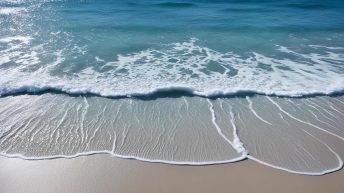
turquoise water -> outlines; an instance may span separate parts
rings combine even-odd
[[[268,0],[262,1],[246,0],[208,1],[204,0],[170,1],[157,0],[147,1],[102,0],[98,1],[56,0],[4,0],[0,4],[0,95],[14,94],[20,92],[35,92],[51,90],[60,92],[93,94],[105,96],[126,96],[150,94],[164,90],[180,90],[203,96],[213,96],[234,94],[244,92],[292,96],[341,93],[344,87],[344,19],[344,1],[304,1],[278,1]]]

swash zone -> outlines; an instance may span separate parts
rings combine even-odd
[[[73,97],[56,94],[9,96],[0,99],[0,149],[1,155],[9,157],[18,157],[26,159],[47,159],[63,157],[67,158],[98,153],[104,153],[126,158],[133,158],[153,162],[199,165],[232,162],[248,158],[269,166],[291,172],[312,175],[318,175],[331,172],[341,168],[344,154],[340,147],[344,147],[344,97],[339,97],[283,98],[263,96],[209,99],[197,97],[161,98],[150,100],[143,100],[130,98],[120,99],[109,99],[101,97]]]

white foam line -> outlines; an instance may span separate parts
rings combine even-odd
[[[329,107],[338,113],[344,116],[344,113],[338,110],[334,107],[331,105],[329,105]]]
[[[117,145],[117,135],[115,131],[114,134],[114,138],[111,152],[113,152],[114,153],[116,149]]]
[[[93,151],[78,153],[71,155],[59,155],[51,156],[31,157],[25,156],[21,154],[12,154],[0,153],[0,157],[1,156],[9,158],[17,158],[25,160],[47,160],[63,158],[64,159],[71,159],[83,156],[95,155],[98,154],[108,154],[115,157],[126,159],[132,159],[153,163],[161,163],[175,165],[208,165],[221,164],[237,162],[246,159],[246,155],[244,158],[240,157],[229,160],[215,161],[196,162],[182,161],[172,161],[156,159],[147,159],[135,156],[129,156],[117,154],[110,151],[105,150],[103,151]]]
[[[334,154],[339,162],[339,166],[335,168],[327,170],[325,170],[322,172],[303,172],[292,170],[278,166],[265,162],[251,155],[247,155],[247,158],[257,162],[264,165],[277,169],[285,171],[292,173],[304,175],[308,175],[315,176],[323,175],[337,171],[343,168],[343,162],[338,154],[331,148],[326,144],[319,139],[312,135],[306,131],[302,130],[324,145]],[[310,124],[313,125],[313,124],[305,122],[294,117],[284,110],[274,101],[267,96],[267,97],[277,108],[288,116],[296,120],[306,124]],[[340,137],[325,130],[325,132],[326,132],[336,137]]]
[[[315,118],[315,119],[321,123],[322,123],[328,126],[336,129],[336,127],[331,124],[324,121],[320,120],[316,114],[310,110],[307,111],[310,112]],[[322,114],[323,116],[324,117],[328,119],[329,119],[329,118]],[[332,121],[331,118],[330,121]]]
[[[85,156],[97,154],[107,154],[111,155],[115,157],[127,159],[134,159],[147,162],[156,163],[161,163],[177,165],[210,165],[228,163],[238,162],[247,158],[247,155],[243,153],[241,156],[233,159],[217,161],[192,162],[186,161],[173,161],[157,159],[146,159],[141,157],[135,156],[129,156],[117,154],[114,152],[116,147],[116,140],[118,139],[114,139],[113,146],[111,151],[106,150],[102,151],[91,151],[78,153],[71,155],[61,155],[47,156],[31,157],[25,156],[21,154],[12,154],[0,153],[0,156],[2,156],[10,158],[18,158],[26,160],[45,160],[62,158],[66,159],[70,159],[82,156]],[[228,142],[235,148],[232,144],[233,143],[229,140],[223,135],[221,129],[220,132],[225,140]],[[217,125],[215,121],[216,129],[220,129]],[[215,117],[215,113],[213,110],[212,112]],[[212,106],[211,102],[209,101],[211,105]]]
[[[343,102],[336,98],[332,98],[342,104],[344,104],[344,102]]]
[[[318,141],[327,147],[336,157],[339,163],[339,165],[335,170],[334,168],[332,172],[334,171],[341,170],[339,169],[343,168],[343,162],[341,158],[338,154],[338,153],[334,151],[331,147],[321,140],[313,135],[307,131],[303,130],[305,132],[309,135],[311,136]]]
[[[309,125],[318,129],[327,133],[340,139],[344,141],[344,138],[338,135],[324,129],[311,123],[304,121],[295,117],[289,113],[287,112],[278,105],[275,101],[270,98],[271,97],[266,96],[266,98],[278,108],[281,112],[285,113],[285,114],[293,119],[294,119],[302,123]]]
[[[342,167],[342,165],[333,169],[326,170],[322,172],[303,172],[292,170],[278,166],[270,164],[259,159],[254,157],[255,156],[247,155],[248,159],[250,159],[259,163],[263,165],[265,165],[275,169],[282,170],[291,173],[304,175],[317,176],[323,175],[337,171],[341,169]]]
[[[246,100],[247,100],[249,104],[249,108],[254,115],[263,122],[267,124],[272,125],[272,124],[261,117],[257,114],[257,113],[253,108],[253,104],[249,97],[247,96],[246,95]]]
[[[264,165],[277,169],[285,171],[292,173],[305,175],[309,175],[316,176],[323,175],[337,171],[343,168],[343,162],[339,155],[331,148],[325,143],[318,138],[308,132],[304,130],[303,131],[327,147],[336,157],[339,163],[338,167],[331,169],[325,170],[322,172],[301,172],[292,170],[274,165],[270,164],[259,159],[254,157],[255,156],[248,155],[247,157],[252,160]]]
[[[285,171],[292,173],[306,175],[312,175],[314,176],[323,175],[334,172],[340,170],[343,166],[343,162],[338,154],[331,148],[325,143],[308,132],[304,130],[302,130],[324,145],[335,155],[339,163],[338,167],[332,169],[326,170],[325,170],[322,172],[301,172],[281,167],[274,165],[268,163],[258,159],[253,156],[249,155],[247,156],[249,160],[250,159],[253,160],[261,164],[277,169]]]
[[[237,150],[238,154],[239,152],[240,151],[235,148],[233,143],[225,136],[220,128],[216,122],[216,117],[213,105],[209,99],[207,99],[207,103],[208,102],[210,106],[209,108],[210,112],[211,112],[213,125],[214,125],[217,131],[222,138],[230,144],[233,148]]]
[[[246,156],[248,155],[248,151],[245,149],[243,144],[240,139],[238,135],[238,130],[235,124],[235,117],[232,111],[232,110],[231,108],[230,114],[231,118],[231,122],[233,129],[233,144],[234,144],[236,149],[241,150],[239,151],[243,153],[242,154]]]
[[[234,125],[233,132],[233,142],[228,139],[223,133],[221,129],[216,122],[216,117],[213,104],[211,102],[208,98],[207,101],[210,104],[209,109],[212,115],[212,121],[219,135],[234,148],[237,152],[242,154],[242,157],[246,157],[247,153],[245,149],[242,145],[239,138],[238,137],[236,132],[236,128],[232,121],[232,125]],[[232,118],[233,120],[233,117]]]
[[[330,111],[316,103],[315,101],[311,100],[309,100],[310,104],[311,102],[312,104],[320,109],[324,110],[325,112],[334,118],[337,118],[335,114],[334,114]],[[327,104],[324,105],[327,106]]]
[[[312,108],[316,111],[321,114],[321,116],[330,121],[331,122],[335,121],[333,119],[333,118],[337,118],[333,116],[330,112],[326,111],[326,109],[322,108],[320,109],[324,109],[326,113],[330,115],[331,116],[333,117],[330,117],[318,109],[318,108],[311,104],[305,104],[308,106]],[[312,115],[313,113],[320,122],[320,119],[318,119],[318,115],[317,117],[315,114],[313,111]],[[311,103],[313,102],[309,101],[307,102]],[[309,112],[312,112],[312,110],[309,110]],[[331,124],[327,123],[327,124],[332,126]],[[325,121],[324,123],[326,123]]]
[[[11,158],[17,158],[25,160],[47,160],[63,158],[64,159],[71,159],[79,157],[100,154],[108,154],[115,157],[126,159],[133,159],[146,162],[153,163],[159,163],[175,165],[196,165],[194,166],[203,165],[208,165],[221,164],[237,162],[241,161],[247,158],[257,162],[264,165],[277,169],[297,174],[317,176],[326,174],[334,172],[339,170],[343,167],[343,163],[341,162],[340,166],[336,168],[322,172],[313,172],[315,173],[307,172],[302,172],[296,171],[281,167],[273,165],[258,159],[251,155],[247,155],[229,160],[217,161],[195,162],[179,161],[181,162],[156,159],[147,159],[135,156],[128,156],[116,154],[110,151],[92,151],[79,153],[71,155],[59,155],[51,156],[31,157],[25,156],[21,154],[12,154],[0,153],[0,156]]]

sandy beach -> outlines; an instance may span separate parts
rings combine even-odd
[[[155,192],[164,193],[177,192],[181,193],[186,192],[190,193],[194,192],[201,193],[209,192],[226,193],[230,192],[243,193],[251,192],[260,193],[327,193],[341,193],[344,188],[343,180],[344,176],[343,170],[322,176],[312,176],[293,174],[268,167],[252,161],[247,160],[235,163],[205,166],[179,166],[155,163],[150,163],[134,160],[121,159],[105,155],[92,155],[70,159],[59,159],[34,161],[30,161],[13,158],[0,157],[0,193],[58,193],[64,192],[75,193],[123,193],[144,192],[151,193]]]

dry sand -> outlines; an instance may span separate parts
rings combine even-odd
[[[342,193],[344,190],[344,170],[322,176],[310,176],[293,174],[264,166],[251,160],[247,160],[237,163],[206,166],[179,166],[156,163],[149,163],[140,161],[115,158],[108,155],[93,155],[69,159],[61,159],[32,161],[10,158],[0,157],[0,193],[134,193],[138,192],[145,193],[181,193],[185,192],[192,193],[214,192],[219,193],[290,193]]]

